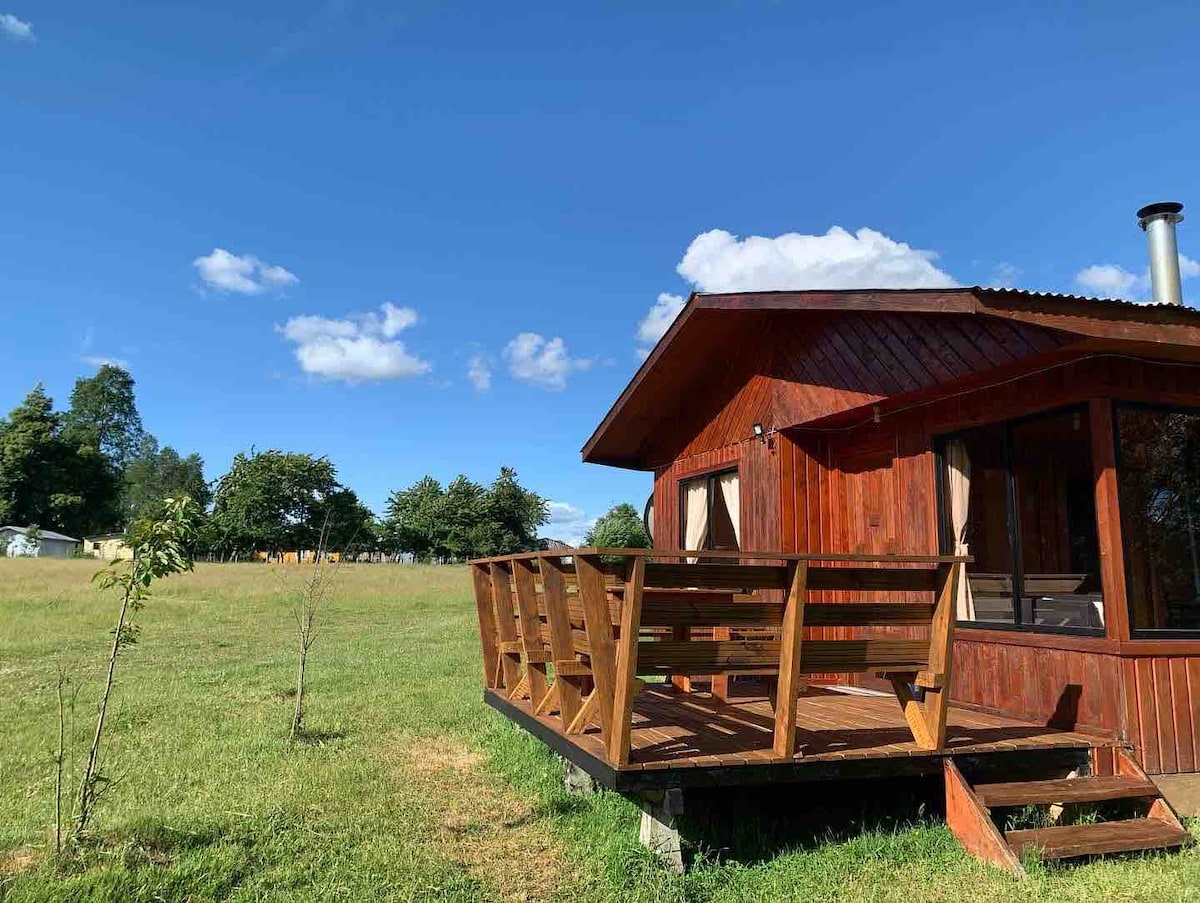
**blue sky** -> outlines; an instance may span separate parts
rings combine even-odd
[[[645,499],[649,475],[581,465],[578,451],[689,289],[1002,283],[1038,289],[1144,296],[1145,245],[1132,213],[1146,202],[1172,198],[1200,206],[1198,8],[1187,4],[854,4],[841,7],[783,2],[437,4],[357,0],[127,4],[0,0],[0,409],[11,409],[39,379],[64,406],[73,380],[107,357],[129,364],[146,425],[162,442],[202,454],[215,478],[238,450],[272,447],[330,455],[345,480],[372,506],[425,473],[490,479],[503,462],[560,506],[550,532],[568,537],[615,501]],[[1200,255],[1188,221],[1179,228],[1182,254]]]

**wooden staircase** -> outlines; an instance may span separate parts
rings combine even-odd
[[[1058,860],[1115,853],[1182,848],[1194,841],[1153,783],[1126,751],[1117,748],[1114,752],[1116,774],[1005,782],[969,783],[951,758],[944,759],[947,824],[967,851],[1020,877],[1026,874],[1021,861],[1031,855],[1044,860]],[[1130,817],[1076,824],[1055,824],[1066,806],[1111,804],[1132,813]],[[1006,831],[996,815],[1029,807],[1045,807],[1048,826]]]

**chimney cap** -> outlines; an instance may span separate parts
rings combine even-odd
[[[1180,214],[1183,208],[1183,204],[1178,202],[1170,201],[1160,202],[1147,205],[1137,211],[1137,215],[1140,224],[1144,227],[1146,221],[1156,216],[1165,215],[1176,215]]]

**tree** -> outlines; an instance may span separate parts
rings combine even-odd
[[[77,379],[71,395],[70,409],[64,418],[64,432],[67,439],[76,446],[93,448],[110,459],[119,470],[124,470],[137,452],[145,434],[134,396],[134,379],[125,369],[105,363],[94,376]]]
[[[147,433],[140,442],[137,453],[129,462],[124,475],[123,512],[128,522],[159,515],[164,499],[189,496],[200,510],[207,510],[212,498],[212,491],[203,474],[203,460],[196,452],[184,458],[169,445],[159,450],[158,441]]]
[[[419,560],[427,560],[437,556],[444,547],[442,524],[444,491],[439,481],[427,475],[406,489],[394,491],[389,495],[384,523],[385,540],[394,550],[410,553]]]
[[[382,529],[386,545],[396,551],[411,553],[419,560],[457,560],[533,549],[536,545],[536,529],[548,519],[546,500],[521,486],[513,469],[504,467],[490,486],[484,487],[461,475],[444,488],[431,476],[424,477],[406,489],[391,492]]]
[[[101,772],[101,747],[108,705],[114,684],[117,661],[121,650],[138,642],[139,627],[135,619],[149,597],[153,583],[171,574],[191,570],[192,564],[189,549],[194,539],[198,512],[190,499],[166,500],[161,520],[139,522],[131,536],[132,559],[114,564],[97,573],[95,578],[102,590],[115,588],[120,592],[121,601],[107,665],[106,680],[98,706],[96,725],[80,782],[71,834],[72,844],[76,844],[86,833],[96,805],[109,780]],[[56,826],[56,835],[61,837],[61,823]],[[60,706],[60,732],[62,728],[63,713]],[[60,760],[63,753],[60,740]]]
[[[547,500],[535,493],[525,489],[518,483],[516,470],[504,466],[489,489],[486,507],[489,522],[490,534],[488,538],[491,547],[483,551],[487,555],[507,554],[535,549],[537,544],[537,529],[549,519]]]
[[[229,472],[219,479],[213,497],[212,524],[205,537],[221,552],[248,553],[261,547],[273,553],[286,549],[315,549],[328,514],[331,547],[344,550],[363,529],[371,514],[358,500],[356,495],[337,481],[335,468],[328,458],[271,450],[263,453],[236,456]]]
[[[105,456],[93,447],[75,445],[68,438],[59,415],[54,412],[52,401],[39,383],[0,426],[0,513],[5,521],[23,524],[36,522],[76,535],[111,529],[118,519],[119,474]]]
[[[642,520],[634,506],[628,503],[620,503],[601,516],[587,533],[584,545],[591,547],[626,548],[651,548],[651,543]]]

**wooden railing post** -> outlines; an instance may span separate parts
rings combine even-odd
[[[807,565],[803,562],[797,562],[790,566],[791,573],[781,628],[779,670],[777,681],[773,750],[775,755],[789,759],[794,756],[798,699],[800,688],[802,634],[804,623],[804,607],[807,582]]]
[[[610,610],[608,603],[604,573],[598,556],[576,554],[574,558],[580,597],[583,606],[585,628],[594,683],[593,697],[597,708],[603,738],[607,743],[613,720],[615,674],[615,649]]]
[[[494,561],[490,567],[490,576],[496,628],[499,640],[500,659],[503,685],[510,695],[516,690],[520,679],[520,647],[511,596],[508,570],[504,563]]]
[[[576,661],[573,644],[569,609],[567,601],[566,588],[561,562],[545,557],[539,560],[552,657],[556,663]],[[555,675],[555,691],[557,695],[561,720],[564,730],[573,722],[582,705],[582,695],[578,676],[561,674],[556,664]]]
[[[500,684],[500,669],[497,634],[489,571],[485,565],[472,565],[471,567],[482,651],[485,682],[485,687],[494,688]]]
[[[514,560],[513,570],[526,675],[528,681],[531,705],[536,710],[541,704],[548,690],[545,647],[542,642],[536,595],[535,578],[532,561]]]
[[[935,687],[925,688],[924,710],[933,749],[942,749],[945,744],[953,654],[953,636],[956,618],[956,604],[959,584],[966,579],[964,562],[958,561],[939,569],[939,583],[930,632],[930,645],[928,671]]]
[[[621,631],[617,646],[613,718],[607,746],[609,761],[617,765],[626,765],[630,761],[633,702],[638,690],[637,663],[645,571],[645,559],[639,556],[628,559],[623,603],[621,611]]]

